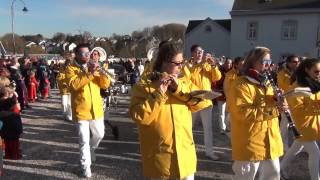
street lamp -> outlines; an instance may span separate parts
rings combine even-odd
[[[11,24],[12,33],[13,49],[13,53],[15,56],[16,52],[15,37],[14,32],[14,4],[16,1],[17,0],[12,0],[11,7],[11,21],[12,19]],[[22,2],[24,6],[22,10],[24,13],[28,12],[28,10],[26,6],[24,1],[22,0],[19,1]]]

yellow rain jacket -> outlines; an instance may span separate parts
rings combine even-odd
[[[110,84],[110,78],[106,76],[102,76],[96,77],[81,68],[80,65],[75,62],[73,64],[68,66],[66,70],[66,81],[68,86],[71,93],[71,101],[72,113],[75,121],[82,120],[92,120],[102,118],[104,115],[103,106],[103,102],[102,98],[100,94],[100,89],[107,89]]]
[[[231,134],[232,154],[233,160],[242,161],[258,161],[279,158],[283,153],[283,145],[280,133],[278,117],[279,113],[276,107],[276,102],[274,98],[274,94],[271,86],[265,87],[259,85],[259,82],[247,76],[240,76],[235,82],[232,94],[235,101],[234,111],[231,111]]]
[[[287,67],[285,66],[283,69],[278,72],[277,79],[278,84],[279,88],[283,90],[285,93],[289,91],[292,87],[291,82],[291,74]]]
[[[224,91],[226,98],[226,107],[228,112],[230,112],[232,109],[232,105],[234,105],[234,101],[232,101],[232,97],[230,97],[232,93],[230,92],[232,91],[234,82],[238,76],[238,72],[237,70],[233,68],[233,69],[227,72],[225,76],[224,83]]]
[[[298,130],[302,135],[303,136],[298,139],[300,141],[315,141],[320,139],[320,92],[317,93],[310,96],[291,96],[287,97],[288,102],[294,121],[296,126]]]
[[[199,89],[204,90],[210,91],[212,90],[211,87],[212,83],[213,83],[221,79],[222,75],[217,66],[213,68],[212,68],[210,64],[206,62],[202,62],[204,63],[195,64],[195,65],[188,64],[183,67],[183,71],[184,75],[192,81]],[[205,101],[206,107],[212,106],[212,100],[208,99],[206,100]]]
[[[60,68],[57,78],[58,85],[59,87],[60,95],[63,95],[70,94],[69,89],[68,91],[68,86],[66,81],[65,70],[67,69],[63,68]]]
[[[154,83],[147,79],[147,73],[145,77],[138,84],[133,87],[131,101],[129,108],[129,111],[132,118],[137,124],[139,129],[140,149],[142,156],[142,160],[144,175],[147,177],[178,177],[182,178],[190,175],[196,173],[196,153],[192,130],[192,117],[191,112],[197,111],[203,109],[205,106],[204,102],[197,98],[192,97],[189,92],[198,89],[190,81],[185,78],[179,79],[178,89],[174,93],[170,92],[163,94],[158,90],[155,87]]]

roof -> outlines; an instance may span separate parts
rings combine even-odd
[[[228,31],[231,31],[231,19],[214,20],[210,19],[212,18],[208,18],[204,20],[190,20],[187,27],[186,32],[187,35],[190,32],[204,21],[209,20],[207,19],[211,20],[224,28]]]
[[[232,11],[243,10],[264,10],[283,9],[299,9],[320,8],[320,1],[318,0],[235,0],[233,6]]]

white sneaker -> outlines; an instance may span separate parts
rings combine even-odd
[[[91,147],[90,151],[91,155],[91,162],[95,162],[96,160],[96,158],[95,149],[92,149]]]
[[[90,178],[92,176],[91,169],[90,167],[85,167],[87,168],[82,168],[82,175],[86,178]]]
[[[218,156],[216,156],[213,152],[211,153],[206,153],[206,156],[210,159],[214,161],[216,161],[220,159]]]

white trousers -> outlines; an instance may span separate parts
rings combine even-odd
[[[317,141],[302,142],[297,140],[296,139],[290,148],[289,148],[281,162],[281,169],[282,169],[284,173],[286,173],[286,169],[295,156],[300,153],[303,149],[308,153],[308,166],[311,179],[312,180],[318,180],[320,179],[319,174],[319,169],[320,153],[319,148],[316,142]]]
[[[192,114],[193,124],[200,116],[202,123],[204,134],[205,154],[206,153],[207,155],[212,153],[213,151],[213,134],[212,117],[212,106],[211,106],[199,111]]]
[[[62,95],[62,108],[64,117],[68,120],[72,120],[72,116],[71,103],[71,94],[66,94],[68,95]]]
[[[103,139],[104,135],[104,122],[103,118],[99,118],[101,119],[93,120],[82,120],[78,121],[77,125],[79,137],[80,158],[80,163],[83,168],[85,168],[90,167],[91,163],[91,151],[89,150],[93,149],[93,150],[97,148],[101,140]],[[92,135],[90,140],[90,131]]]
[[[218,115],[218,121],[220,130],[221,130],[225,131],[227,127],[229,130],[230,126],[229,128],[230,125],[228,121],[226,109],[226,102],[224,101],[217,101],[218,113],[217,111]]]
[[[232,168],[235,174],[234,179],[237,180],[254,180],[257,172],[259,168],[259,180],[280,180],[280,167],[279,160],[278,158],[273,160],[255,161],[235,161],[233,164]]]
[[[190,175],[181,179],[182,180],[194,180],[194,174]],[[154,178],[150,178],[150,180],[167,180],[168,178]],[[179,178],[170,178],[168,179],[170,180],[174,180]]]

